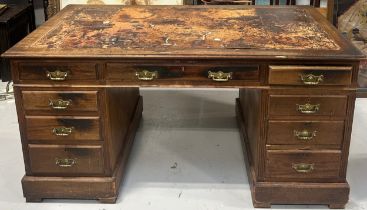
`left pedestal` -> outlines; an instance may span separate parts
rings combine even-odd
[[[60,91],[53,87],[45,87],[39,88],[14,86],[22,143],[26,172],[22,180],[23,192],[27,202],[38,202],[45,198],[92,199],[96,199],[104,203],[114,203],[117,198],[120,184],[123,178],[124,170],[142,114],[143,104],[138,88],[64,88]]]

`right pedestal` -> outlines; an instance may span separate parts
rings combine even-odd
[[[316,90],[293,89],[287,91],[280,89],[272,90],[240,89],[240,98],[236,100],[237,119],[242,137],[248,175],[254,207],[269,208],[273,204],[320,204],[327,205],[331,208],[343,208],[348,201],[349,193],[349,186],[345,178],[348,154],[355,97],[355,93],[351,91],[339,90],[330,90],[321,92]]]

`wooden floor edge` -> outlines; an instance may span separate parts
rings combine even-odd
[[[129,128],[129,132],[126,136],[128,139],[123,151],[121,153],[117,164],[112,176],[108,177],[51,177],[29,176],[25,175],[22,179],[23,194],[27,202],[40,202],[44,199],[52,198],[63,199],[91,199],[98,200],[103,203],[116,203],[120,185],[124,177],[124,171],[134,140],[136,132],[139,126],[140,120],[142,116],[143,104],[142,96],[140,96]],[[98,189],[92,191],[89,189]]]
[[[349,185],[347,182],[341,183],[317,183],[283,182],[258,182],[252,165],[249,147],[246,142],[247,136],[244,127],[243,113],[241,107],[240,101],[237,97],[236,102],[236,116],[241,136],[241,143],[243,147],[246,169],[252,197],[253,205],[256,208],[271,208],[271,205],[276,204],[303,204],[314,205],[312,204],[326,205],[330,208],[337,209],[344,208],[349,199]],[[287,191],[291,196],[284,196]]]

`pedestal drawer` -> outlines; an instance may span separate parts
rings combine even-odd
[[[305,180],[310,179],[321,178],[319,179],[328,178],[338,178],[340,169],[341,153],[339,150],[311,151],[285,150],[267,150],[266,169],[266,177],[271,178],[300,178]]]
[[[26,116],[26,131],[28,140],[84,140],[97,141],[101,140],[100,133],[100,128],[99,117],[52,117]]]
[[[270,120],[268,124],[267,144],[272,145],[340,145],[343,139],[344,131],[344,121],[282,121]]]
[[[314,116],[337,117],[344,117],[346,114],[347,105],[347,101],[348,97],[345,95],[270,95],[269,102],[269,116]]]
[[[352,80],[352,66],[295,66],[291,65],[289,66],[269,66],[269,84],[278,85],[333,85],[350,85]]]
[[[41,111],[46,114],[69,114],[72,112],[98,112],[97,95],[97,91],[22,91],[23,105],[25,111]]]
[[[104,160],[103,155],[102,146],[98,145],[90,146],[84,146],[50,145],[40,145],[30,144],[28,150],[29,148],[29,157],[31,170],[33,174],[57,175],[60,176],[68,175],[72,176],[73,175],[77,176],[86,175],[95,175],[104,173]]]

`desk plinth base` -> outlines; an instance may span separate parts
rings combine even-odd
[[[115,203],[118,196],[120,183],[121,183],[124,176],[124,171],[128,158],[140,120],[142,116],[143,105],[142,102],[142,98],[141,96],[135,110],[134,115],[129,127],[129,131],[126,137],[126,143],[113,173],[111,177],[50,177],[28,176],[24,176],[22,180],[23,192],[27,202],[41,202],[42,199],[49,198],[82,199],[94,199],[98,200],[102,203]]]
[[[241,135],[244,154],[248,178],[251,190],[253,205],[256,208],[269,208],[274,204],[315,204],[328,205],[329,208],[334,209],[340,209],[344,208],[349,198],[349,186],[347,182],[343,183],[318,183],[296,182],[273,182],[269,181],[265,182],[257,181],[255,171],[252,160],[250,148],[245,129],[245,123],[244,121],[242,107],[238,98],[236,101],[236,107],[237,119],[239,126]]]

